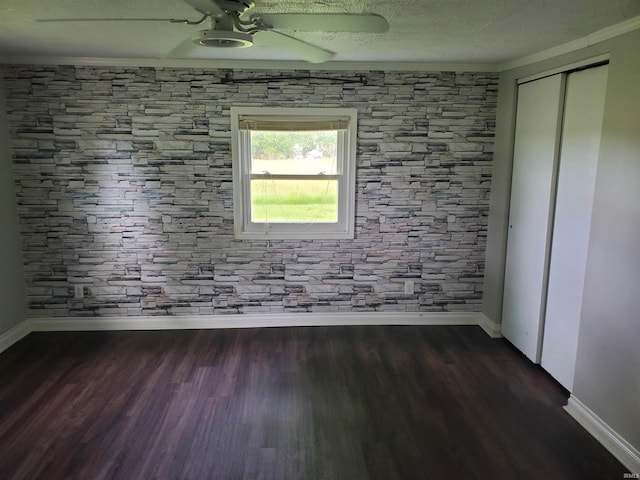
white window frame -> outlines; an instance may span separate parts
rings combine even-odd
[[[357,118],[357,109],[345,108],[287,108],[265,107],[231,107],[233,177],[234,225],[235,237],[239,239],[259,239],[263,240],[278,239],[354,239],[355,207],[355,189]],[[250,130],[240,127],[241,123],[246,117],[268,122],[271,118],[275,121],[323,120],[347,119],[346,129],[338,130],[337,173],[334,178],[338,179],[338,221],[334,223],[251,222],[251,210],[250,185],[251,177],[251,153]],[[295,179],[296,175],[288,176],[282,175],[278,177]]]

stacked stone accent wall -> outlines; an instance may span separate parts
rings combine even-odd
[[[440,312],[479,311],[481,303],[498,76],[492,73],[362,72],[313,72],[312,77],[366,78],[366,84],[314,79],[226,84],[225,77],[248,78],[284,75],[309,76],[309,72],[58,66],[8,66],[3,69],[31,316],[176,315],[242,313],[387,311],[392,312]],[[358,113],[356,235],[354,240],[252,241],[234,239],[230,121],[230,106],[357,107]],[[415,294],[404,294],[404,280],[415,280]],[[74,300],[74,285],[86,286],[84,299]]]

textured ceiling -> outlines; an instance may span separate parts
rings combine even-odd
[[[389,31],[381,34],[318,32],[283,32],[337,53],[334,61],[394,62],[501,63],[535,53],[585,36],[640,15],[640,0],[361,0],[255,0],[256,5],[252,12],[278,13],[293,12],[316,13],[376,13],[386,17],[390,26]],[[68,18],[198,18],[198,13],[182,0],[0,0],[0,55],[5,58],[18,56],[95,57],[144,59],[160,59],[204,27],[161,22],[41,22],[37,20]],[[256,37],[256,46],[246,49],[194,48],[183,57],[196,59],[247,60],[299,60]]]

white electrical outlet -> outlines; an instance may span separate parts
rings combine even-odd
[[[81,285],[75,285],[74,288],[74,298],[77,299],[83,299],[84,297],[84,287]]]
[[[414,294],[415,290],[415,285],[413,280],[405,280],[404,285],[404,293],[408,295],[410,294]]]

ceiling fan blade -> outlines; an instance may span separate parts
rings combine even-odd
[[[224,10],[213,0],[185,0],[185,2],[192,6],[196,10],[204,14],[212,16],[219,16],[225,14]]]
[[[171,22],[175,23],[175,19],[165,18],[55,18],[53,19],[37,19],[36,22]]]
[[[310,63],[323,63],[333,58],[335,53],[304,41],[288,35],[272,30],[256,32],[255,36],[260,38],[261,42],[269,46],[284,50]]]
[[[350,32],[361,32],[382,33],[388,31],[389,27],[387,20],[382,16],[375,14],[298,14],[294,13],[274,14],[265,14],[253,15],[252,18],[258,18],[267,25],[272,28],[278,30],[307,31]]]
[[[188,38],[179,44],[164,56],[164,58],[175,59],[187,58],[189,54],[200,48],[194,43],[192,38]]]

